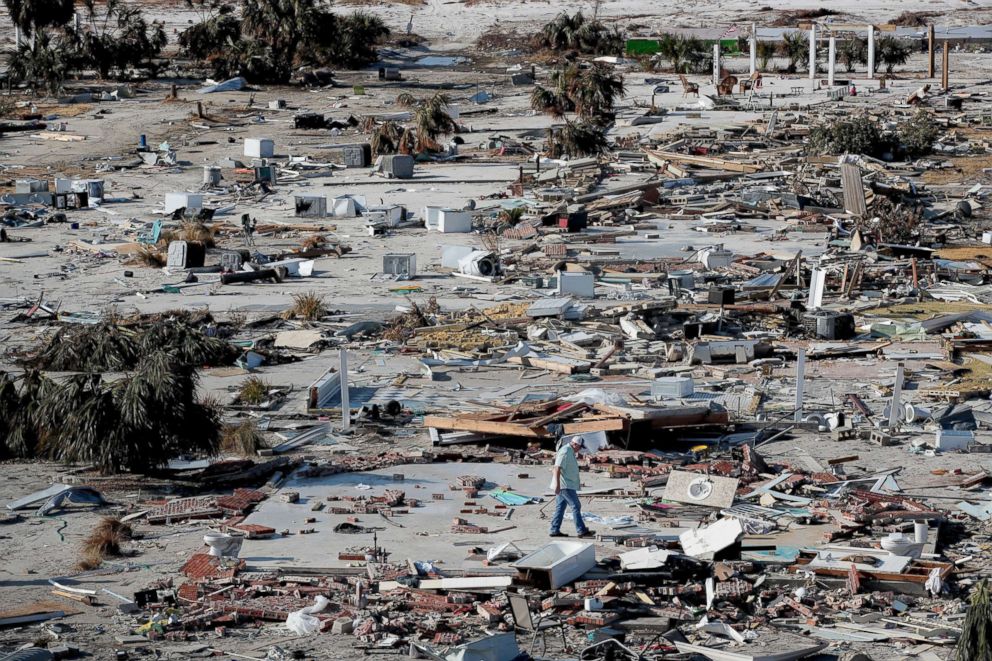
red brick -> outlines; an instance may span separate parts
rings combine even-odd
[[[227,578],[232,578],[245,567],[245,561],[239,560],[233,568],[222,568],[220,559],[205,553],[195,553],[184,565],[179,571],[190,579],[197,580]]]

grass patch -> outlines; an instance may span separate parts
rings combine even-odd
[[[106,558],[123,556],[122,545],[132,538],[133,531],[130,526],[113,517],[103,517],[83,543],[82,554],[78,567],[82,570],[88,570],[98,568]]]
[[[889,21],[890,24],[898,26],[909,27],[924,27],[928,25],[933,18],[940,16],[940,13],[928,11],[905,11],[897,17]]]
[[[179,232],[179,238],[185,241],[202,243],[209,248],[215,246],[215,230],[201,222],[197,221],[186,221],[181,224]]]
[[[167,262],[166,256],[156,249],[149,247],[142,247],[134,256],[134,262],[147,267],[156,268],[160,268],[165,266]]]
[[[291,318],[300,319],[308,321],[317,321],[326,315],[327,311],[323,301],[323,297],[314,291],[311,291],[293,295],[293,305],[285,314],[285,318]]]
[[[938,185],[956,183],[973,183],[977,179],[983,179],[989,176],[982,170],[992,168],[992,156],[988,155],[951,157],[943,160],[951,161],[952,167],[926,171],[922,173],[921,178],[925,183]]]
[[[320,234],[316,234],[307,237],[301,244],[301,250],[304,252],[321,248],[327,243],[326,237]]]
[[[802,22],[829,16],[837,15],[840,12],[823,7],[812,9],[803,9],[783,11],[780,17],[768,24],[773,27],[790,27],[795,26]]]
[[[262,403],[267,400],[270,387],[269,383],[257,376],[250,376],[241,384],[238,395],[239,401],[244,404],[257,405]]]
[[[227,453],[248,457],[257,455],[258,451],[268,447],[254,420],[247,419],[238,424],[226,425],[221,434],[221,449]]]

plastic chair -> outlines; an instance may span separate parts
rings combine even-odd
[[[158,243],[161,234],[162,222],[157,220],[152,223],[151,228],[146,232],[139,233],[138,237],[138,241],[145,244],[154,245]]]

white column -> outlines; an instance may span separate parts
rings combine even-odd
[[[351,420],[350,419],[350,397],[348,381],[348,368],[347,351],[342,349],[339,353],[339,360],[340,392],[342,419],[342,429],[346,430],[350,429]]]
[[[721,55],[719,41],[713,45],[713,82],[714,86],[718,86],[720,83],[720,73],[721,63],[720,59]]]
[[[797,357],[796,372],[796,386],[795,413],[794,422],[801,422],[803,405],[804,393],[805,353],[805,349],[799,349]]]
[[[753,76],[757,70],[756,63],[757,65],[757,44],[756,25],[752,22],[751,29],[751,35],[749,45],[749,73]]]
[[[834,87],[836,55],[836,37],[832,35],[829,38],[828,65],[828,87]]]
[[[821,308],[825,287],[825,282],[826,272],[822,269],[818,267],[812,269],[810,281],[808,300],[807,305],[807,309],[814,310]]]
[[[890,410],[888,426],[894,428],[898,425],[902,411],[901,406],[901,397],[904,381],[904,367],[903,363],[898,363],[892,397],[890,403]]]
[[[816,29],[814,24],[809,31],[809,76],[810,80],[815,80],[816,74]]]
[[[868,26],[867,33],[867,56],[868,78],[873,80],[875,69],[875,30],[874,26]]]

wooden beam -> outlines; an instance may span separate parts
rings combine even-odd
[[[716,158],[690,155],[673,152],[646,149],[645,151],[650,161],[658,165],[664,162],[671,161],[701,166],[708,168],[718,169],[747,174],[762,172],[764,168],[758,165]]]
[[[542,428],[531,428],[523,424],[507,422],[501,422],[464,418],[456,418],[430,415],[424,418],[424,427],[431,427],[444,430],[467,431],[504,436],[516,436],[532,438],[543,438],[551,436]]]
[[[582,402],[573,403],[566,407],[530,422],[527,425],[533,428],[546,426],[545,425],[560,419],[576,415],[588,409],[588,405]]]
[[[89,595],[76,594],[56,589],[54,589],[50,592],[54,595],[88,605],[93,605],[97,602],[94,597]]]
[[[587,361],[583,361],[561,357],[514,356],[506,360],[507,362],[546,370],[569,375],[578,372],[587,372],[591,364]]]
[[[580,420],[562,425],[565,434],[577,434],[602,431],[624,431],[627,427],[627,421],[620,417],[607,419],[586,421]]]

